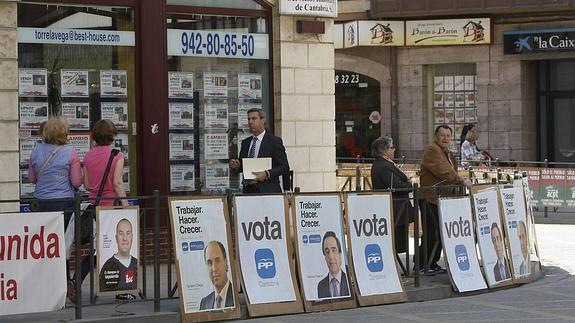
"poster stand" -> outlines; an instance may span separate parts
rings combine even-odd
[[[485,184],[483,185],[477,185],[473,186],[470,190],[471,197],[470,197],[472,205],[474,205],[473,195],[485,190],[493,189],[496,191],[497,199],[499,222],[501,224],[505,251],[506,256],[510,266],[509,270],[511,274],[513,270],[512,264],[512,260],[510,256],[509,258],[510,252],[507,227],[505,223],[503,207],[499,191],[498,185],[490,184]],[[487,284],[490,289],[495,288],[512,285],[514,284],[513,278],[511,278],[497,283],[489,284],[489,281],[486,279]],[[481,260],[480,261],[485,277],[487,277],[486,272],[488,270],[485,265],[483,254],[480,247]],[[476,227],[477,225],[477,215],[473,206],[472,208],[473,217]],[[477,240],[476,238],[476,243],[479,244]]]
[[[289,229],[289,199],[285,196],[283,197],[284,209],[284,215],[286,227],[285,229],[286,234],[285,238],[288,257],[290,257],[289,262],[290,274],[296,299],[295,301],[287,302],[278,302],[263,304],[251,304],[249,296],[242,273],[240,274],[241,278],[242,289],[244,293],[249,316],[252,317],[267,316],[287,314],[303,313],[303,306],[301,297],[297,282],[293,255],[294,255],[292,244],[289,242],[293,241],[291,233]],[[238,259],[242,256],[240,252],[239,239],[236,239],[235,247],[238,252]],[[234,198],[234,217],[236,224],[238,223],[237,216],[237,209]],[[238,265],[241,273],[241,262],[238,260]]]
[[[192,196],[182,197],[178,196],[176,197],[168,197],[168,202],[172,235],[172,237],[176,237],[176,226],[173,219],[172,201],[193,200],[210,200],[212,199],[221,200],[223,209],[227,240],[230,244],[227,248],[231,273],[231,282],[237,282],[237,265],[234,248],[229,248],[232,242],[227,203],[226,196],[214,196],[210,197],[204,196]],[[239,319],[241,315],[238,288],[233,288],[234,307],[229,309],[210,311],[197,312],[186,314],[185,311],[184,297],[180,294],[180,310],[181,322],[194,322],[215,321]],[[179,262],[178,254],[174,253],[178,281],[182,283],[182,271]],[[172,239],[174,249],[178,248],[176,239]],[[181,284],[178,285],[181,294]]]
[[[97,206],[95,210],[96,214],[96,250],[98,250],[97,254],[101,255],[100,249],[103,243],[101,240],[100,230],[101,218],[100,220],[101,211],[110,210],[136,210],[137,218],[137,228],[141,228],[140,224],[139,207],[137,206]],[[100,286],[99,281],[101,268],[96,264],[97,272],[96,278],[97,277],[95,286],[96,292],[95,298],[102,296],[115,296],[115,295],[128,293],[133,294],[138,294],[143,300],[143,293],[139,288],[127,290],[105,291],[100,291]],[[133,239],[132,246],[138,246],[138,253],[136,257],[139,261],[141,255],[140,254],[140,240],[138,236]],[[138,273],[142,273],[140,263],[138,260],[137,271]],[[137,282],[137,286],[141,283]]]
[[[354,289],[358,302],[360,306],[366,306],[387,304],[404,302],[407,301],[407,295],[401,281],[400,272],[400,267],[397,258],[394,253],[394,261],[396,270],[399,280],[401,286],[402,292],[366,296],[362,296],[356,279],[354,284]],[[388,195],[390,200],[390,220],[388,224],[390,229],[390,233],[393,251],[395,251],[395,226],[393,218],[393,200],[391,193],[377,192],[368,192],[364,193],[354,193],[363,196]],[[349,194],[344,193],[343,204],[344,202],[344,217],[347,237],[351,237],[351,230],[349,214],[348,200],[347,198]],[[350,272],[352,277],[357,277],[354,264],[353,252],[349,252],[350,259],[349,264]],[[351,239],[347,238],[347,244],[348,250],[352,251]]]
[[[296,213],[295,200],[297,196],[305,196],[307,195],[320,196],[316,193],[299,193],[291,196],[290,204],[292,205],[291,211],[292,215],[292,220],[294,224],[294,239],[296,246],[296,258],[299,275],[298,274],[300,286],[302,286],[301,293],[305,310],[307,312],[319,312],[355,308],[357,304],[355,296],[355,280],[353,275],[348,271],[348,275],[350,286],[350,296],[345,298],[316,301],[309,301],[305,299],[304,280],[302,273],[301,261],[298,260],[303,258],[302,257],[301,251],[297,242],[297,217]],[[337,193],[323,193],[320,195],[324,197],[331,196],[338,196],[341,208],[341,196],[339,192]],[[350,260],[349,257],[346,258],[347,264],[350,264]],[[344,228],[344,233],[346,224],[342,221]]]

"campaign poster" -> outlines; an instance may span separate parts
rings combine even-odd
[[[66,257],[64,233],[64,218],[62,212],[44,212],[40,213],[7,213],[1,215],[0,236],[2,242],[0,246],[0,322],[2,316],[26,313],[53,311],[63,309],[66,301]],[[8,243],[11,241],[20,241],[17,243]]]
[[[76,151],[81,161],[85,157],[86,153],[90,150],[90,135],[86,133],[87,134],[69,134],[68,137],[68,145],[74,148]]]
[[[529,244],[527,225],[527,218],[525,197],[522,186],[500,189],[500,195],[502,200],[507,231],[512,262],[513,274],[514,278],[522,278],[530,275],[530,263],[528,246]]]
[[[511,273],[512,273],[506,247],[504,230],[500,215],[498,188],[492,187],[472,193],[474,212],[476,223],[477,239],[480,253],[487,282],[490,287],[512,279]]]
[[[251,109],[262,109],[262,105],[260,104],[253,104],[239,103],[238,106],[238,128],[241,129],[249,129],[248,118],[248,114],[247,112]]]
[[[213,134],[204,134],[205,159],[228,159],[228,133],[215,133]]]
[[[190,72],[168,72],[169,92],[169,98],[193,98],[193,79],[194,75]]]
[[[105,119],[109,120],[114,124],[117,129],[124,130],[128,129],[128,102],[102,102],[100,107],[101,115],[101,119]]]
[[[194,133],[170,133],[169,137],[170,142],[169,149],[169,156],[170,160],[194,160]]]
[[[393,239],[394,232],[391,213],[391,195],[387,194],[365,195],[350,194],[347,198],[347,212],[350,234],[351,254],[360,296],[369,296],[386,294],[403,293],[403,288],[398,270],[393,244]]]
[[[69,70],[61,69],[61,97],[88,97],[89,93],[88,70]]]
[[[575,208],[575,169],[566,169],[566,178],[565,201],[566,207],[571,208]]]
[[[19,144],[20,148],[19,152],[20,156],[20,166],[28,166],[31,155],[32,152],[37,142],[41,141],[40,137],[30,137],[28,138],[21,138]]]
[[[20,176],[20,182],[21,190],[20,195],[23,197],[32,197],[35,190],[35,184],[28,179],[28,169],[21,169],[19,170]]]
[[[308,301],[319,301],[331,299],[349,298],[351,294],[351,286],[347,268],[347,255],[339,196],[335,195],[314,196],[310,195],[295,196],[295,222],[299,255],[300,275],[304,291],[304,298]]]
[[[228,128],[228,108],[227,104],[206,104],[204,107],[204,116],[205,114],[204,123],[204,127],[207,129],[224,129],[224,130]]]
[[[528,177],[528,184],[530,205],[533,207],[537,207],[541,204],[540,197],[540,170],[536,169],[527,171]]]
[[[48,121],[48,106],[47,102],[20,102],[19,106],[20,128],[38,129],[40,125],[44,122]]]
[[[169,129],[194,129],[194,121],[193,117],[194,113],[194,107],[193,103],[181,103],[169,102]]]
[[[541,169],[540,185],[541,193],[541,201],[543,206],[556,207],[563,207],[565,200],[565,187],[566,173],[565,169]]]
[[[226,98],[228,95],[228,76],[226,72],[204,72],[203,74],[204,98]]]
[[[229,187],[229,163],[215,163],[213,164],[207,164],[205,172],[205,179],[206,189],[209,191],[223,191]]]
[[[448,266],[448,270],[454,289],[460,292],[474,291],[487,288],[480,267],[475,245],[475,241],[473,233],[473,223],[470,199],[466,197],[462,198],[440,199],[438,207],[440,218],[441,235],[444,253]]]
[[[129,151],[128,134],[122,133],[120,133],[115,136],[113,144],[113,148],[118,150],[123,153],[125,161],[125,164],[128,164],[129,160]]]
[[[90,129],[90,110],[88,102],[75,102],[77,103],[70,102],[62,103],[62,116],[66,118],[68,122],[70,130],[86,130],[86,131]]]
[[[139,248],[140,244],[139,237],[139,210],[137,206],[132,206],[119,209],[110,207],[97,207],[96,217],[97,223],[97,249],[98,295],[114,294],[125,293],[130,291],[137,292],[138,288],[138,268]]]
[[[174,165],[170,165],[170,189],[172,192],[176,192],[195,191],[195,179],[194,164],[176,164]]]
[[[262,99],[262,74],[251,74],[240,73],[238,76],[238,99]]]
[[[47,96],[47,69],[29,69],[23,68],[19,70],[19,97],[30,97]]]
[[[235,276],[235,266],[232,262],[233,257],[231,244],[228,238],[228,229],[224,209],[225,205],[222,198],[214,198],[177,200],[173,198],[170,201],[170,212],[173,234],[173,240],[179,276],[178,284],[183,314],[202,312],[217,312],[228,309],[232,309],[239,306]]]
[[[127,83],[127,70],[100,70],[100,89],[101,97],[106,98],[127,97],[128,88]]]
[[[270,196],[235,196],[236,218],[236,236],[238,241],[241,272],[250,304],[259,304],[296,301],[296,297],[290,262],[291,257],[288,253],[286,231],[286,213],[284,201],[284,197],[280,195]]]

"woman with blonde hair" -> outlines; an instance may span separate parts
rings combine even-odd
[[[483,152],[478,149],[476,145],[478,137],[480,132],[478,126],[474,126],[466,133],[465,140],[461,146],[461,165],[464,167],[472,166],[476,166],[482,164],[478,161],[482,161],[486,159],[486,157]]]

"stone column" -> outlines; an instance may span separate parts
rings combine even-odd
[[[301,20],[315,20],[307,17],[280,16],[277,6],[274,10],[274,28],[273,33],[274,45],[274,88],[276,133],[283,138],[291,168],[294,172],[294,187],[300,187],[302,191],[336,191],[335,114],[334,57],[333,32],[333,19],[325,18],[316,19],[325,23],[325,34],[301,34],[296,32],[296,21]]]
[[[18,67],[17,52],[17,1],[0,1],[0,76],[0,120],[0,201],[4,200],[19,199],[19,144],[18,113]],[[0,212],[17,211],[19,208],[18,204],[12,204],[0,203]]]

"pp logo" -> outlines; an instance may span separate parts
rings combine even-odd
[[[370,272],[379,272],[383,271],[384,264],[380,247],[376,244],[368,244],[365,248],[365,258],[367,267]]]
[[[255,253],[255,261],[257,273],[260,278],[265,279],[274,278],[276,274],[276,270],[274,256],[272,249],[265,248],[263,249],[257,249]]]
[[[189,246],[188,242],[182,242],[182,252],[183,250],[185,252],[189,250]]]
[[[455,246],[455,253],[456,261],[458,266],[461,271],[466,271],[470,269],[470,265],[466,248],[465,246],[460,244]]]

